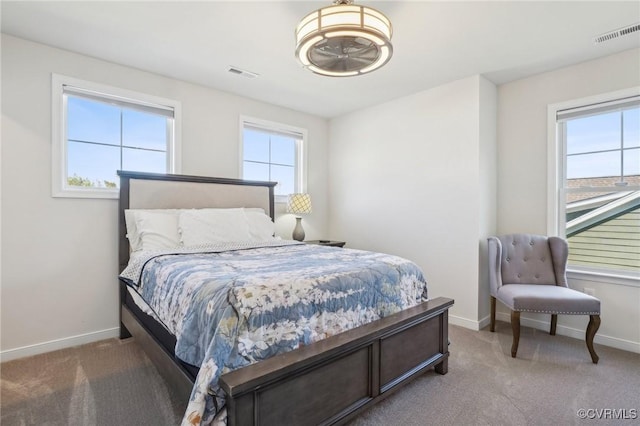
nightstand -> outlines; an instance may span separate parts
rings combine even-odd
[[[313,244],[325,246],[342,247],[345,245],[345,241],[324,240],[307,240],[309,241],[304,241],[304,243],[309,244]]]

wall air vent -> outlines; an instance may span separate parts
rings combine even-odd
[[[640,31],[640,23],[636,23],[616,30],[605,33],[594,38],[594,43],[598,44],[601,43]]]
[[[228,71],[229,72],[233,74],[240,75],[241,75],[248,78],[255,78],[259,76],[259,74],[255,73],[232,66],[229,66]]]

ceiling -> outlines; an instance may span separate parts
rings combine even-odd
[[[294,29],[300,19],[313,10],[329,5],[332,1],[199,1],[151,1],[133,2],[111,1],[1,1],[1,28],[4,33],[98,58],[328,118],[480,73],[497,84],[572,64],[640,47],[640,32],[599,44],[592,42],[596,36],[640,21],[640,1],[497,2],[375,1],[356,0],[356,4],[365,4],[386,13],[393,25],[394,56],[387,65],[372,73],[356,77],[334,78],[316,75],[302,68],[294,58]],[[259,74],[258,78],[248,78],[228,72],[229,65]]]

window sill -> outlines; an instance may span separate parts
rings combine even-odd
[[[567,272],[567,277],[569,280],[573,279],[618,285],[634,287],[640,287],[640,276],[635,276],[612,273],[569,269]]]
[[[288,195],[275,195],[274,198],[274,202],[277,204],[287,204],[288,202]]]
[[[112,190],[86,189],[65,189],[61,190],[54,190],[52,194],[53,198],[78,198],[101,199],[119,199],[119,189]]]

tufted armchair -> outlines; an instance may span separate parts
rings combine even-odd
[[[584,293],[568,288],[566,276],[566,269],[568,254],[568,244],[562,238],[523,234],[512,234],[499,237],[488,237],[489,276],[491,299],[491,332],[495,332],[495,321],[496,299],[510,308],[513,337],[511,352],[512,357],[516,357],[520,333],[520,312],[551,313],[550,335],[556,335],[557,314],[590,315],[590,319],[586,332],[586,344],[591,356],[593,363],[597,363],[599,358],[593,348],[593,339],[600,325],[600,300]]]

